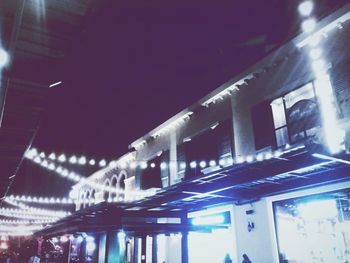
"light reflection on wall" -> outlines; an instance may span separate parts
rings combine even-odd
[[[349,262],[350,258],[350,215],[343,215],[348,211],[350,203],[347,193],[341,195],[336,193],[332,194],[326,198],[320,195],[316,196],[312,199],[298,199],[282,201],[275,203],[275,216],[276,222],[278,243],[281,262],[309,263],[332,262],[332,263]]]

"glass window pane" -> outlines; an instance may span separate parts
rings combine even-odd
[[[287,127],[282,127],[284,128],[281,128],[275,131],[276,137],[277,147],[280,147],[287,144],[288,142],[289,144],[288,136],[288,132]]]
[[[350,245],[350,213],[349,209],[350,201],[350,189],[340,191],[320,194],[311,196],[278,201],[274,203],[274,207],[280,262],[306,263],[335,262],[349,262],[350,258]]]
[[[280,98],[273,100],[271,104],[273,116],[275,129],[279,128],[286,125],[285,110],[284,111],[283,99],[281,98]]]
[[[313,84],[311,83],[309,83],[291,92],[284,96],[286,107],[286,109],[288,109],[292,107],[295,103],[301,100],[311,99],[315,98],[315,95],[313,89]]]

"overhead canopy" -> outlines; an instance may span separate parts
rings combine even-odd
[[[262,162],[236,164],[199,177],[191,178],[180,183],[160,190],[154,195],[141,200],[128,203],[103,203],[84,209],[46,229],[37,233],[41,235],[49,235],[89,231],[99,231],[111,228],[124,229],[137,232],[146,230],[153,232],[175,232],[184,229],[191,229],[194,227],[189,225],[170,224],[161,226],[132,224],[127,224],[133,221],[129,218],[149,218],[179,217],[184,219],[189,211],[194,211],[226,203],[233,203],[240,204],[253,201],[263,197],[294,190],[308,188],[346,180],[350,179],[350,163],[343,155],[336,158],[323,155],[311,155],[304,146],[287,152]],[[123,222],[123,218],[129,219]]]
[[[156,234],[161,234],[178,233],[192,231],[199,231],[206,232],[216,228],[225,228],[227,224],[211,225],[193,225],[187,218],[187,211],[180,209],[177,211],[163,211],[139,210],[138,205],[134,203],[130,204],[112,204],[104,202],[89,208],[81,210],[70,216],[59,221],[54,225],[34,233],[38,236],[43,236],[47,237],[56,236],[67,234],[74,234],[83,232],[88,233],[95,233],[112,230],[121,230],[132,233],[133,235]]]

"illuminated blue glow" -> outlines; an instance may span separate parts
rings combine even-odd
[[[203,225],[212,225],[223,224],[225,221],[225,217],[222,215],[212,215],[214,216],[199,217],[192,219],[192,225],[198,226]]]
[[[118,239],[120,240],[124,240],[126,237],[126,233],[123,231],[122,231],[118,232],[117,236],[118,234]]]

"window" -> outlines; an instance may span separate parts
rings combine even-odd
[[[266,101],[259,104],[252,108],[251,114],[252,118],[255,143],[256,149],[258,150],[275,145],[274,129],[272,109],[271,110],[270,102]],[[286,123],[281,120],[276,120],[279,122]],[[284,115],[276,117],[284,118]]]
[[[232,133],[232,123],[231,119],[221,122],[213,123],[213,125],[195,136],[191,138],[191,140],[183,143],[179,145],[177,150],[178,170],[178,176],[181,178],[186,177],[190,177],[202,174],[202,168],[199,167],[195,168],[190,168],[190,163],[193,161],[197,162],[204,161],[208,164],[212,160],[218,163],[220,159],[230,157],[232,156],[232,139],[231,141]]]
[[[284,145],[296,143],[304,140],[307,138],[315,136],[320,125],[320,115],[314,89],[313,83],[309,83],[283,96],[272,101],[270,105],[271,105],[276,143],[277,147],[280,147]]]
[[[349,71],[350,65],[350,60],[345,60],[333,66],[330,70],[330,77],[332,85],[334,89],[334,93],[339,107],[338,111],[341,118],[346,118],[350,117],[350,69]]]
[[[273,203],[275,220],[276,233],[278,244],[280,263],[289,262],[301,263],[306,262],[348,262],[350,259],[350,209],[350,189],[340,191],[332,192],[279,201]]]
[[[141,183],[141,189],[145,190],[151,188],[159,188],[168,186],[169,180],[169,152],[167,151],[161,154],[161,155],[156,157],[152,159],[147,162],[147,168],[145,169],[139,169],[138,167],[138,172],[140,173]]]

